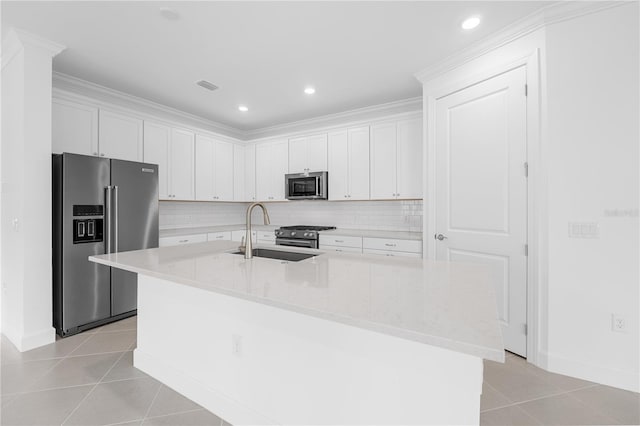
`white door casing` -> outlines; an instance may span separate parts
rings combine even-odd
[[[527,158],[526,68],[522,66],[436,100],[435,104],[436,178],[436,232],[445,238],[436,242],[436,260],[486,263],[494,268],[499,319],[502,320],[505,348],[524,357],[527,353],[526,325],[527,319],[527,259],[525,251],[527,240],[527,181],[525,165]]]

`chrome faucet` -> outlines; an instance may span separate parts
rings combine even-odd
[[[247,208],[246,221],[246,232],[244,250],[245,259],[251,259],[253,256],[252,238],[251,221],[251,216],[253,208],[259,205],[263,211],[264,220],[264,224],[266,225],[270,224],[270,219],[266,207],[261,203],[253,203]]]

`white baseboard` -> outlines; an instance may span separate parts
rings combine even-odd
[[[279,424],[265,417],[212,389],[208,388],[205,384],[193,377],[189,376],[182,372],[150,355],[143,352],[139,349],[134,349],[134,366],[178,392],[229,422],[235,425],[274,425]]]
[[[619,370],[592,364],[588,364],[547,353],[542,353],[542,359],[539,365],[546,365],[548,371],[559,374],[566,375],[601,384],[640,393],[640,374],[629,371]]]
[[[51,327],[41,331],[27,335],[24,335],[14,330],[8,329],[3,330],[3,334],[9,339],[20,352],[24,352],[56,342],[56,333],[55,328]]]

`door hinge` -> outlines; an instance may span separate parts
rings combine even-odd
[[[525,96],[528,96],[528,86],[526,83],[524,87],[524,92]]]
[[[524,171],[525,177],[528,177],[529,173],[529,169],[528,162],[525,162],[524,165]]]
[[[528,256],[528,244],[525,244],[524,249],[525,256]]]

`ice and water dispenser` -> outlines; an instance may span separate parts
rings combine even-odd
[[[104,209],[103,205],[73,205],[73,244],[84,243],[99,242],[103,241],[104,219]]]

